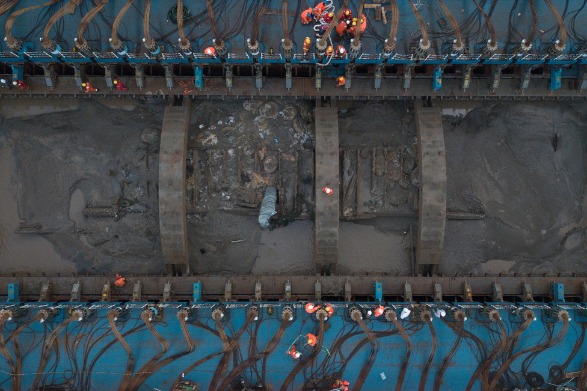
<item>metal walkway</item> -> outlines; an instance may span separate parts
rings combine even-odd
[[[314,241],[314,257],[318,273],[333,273],[338,259],[339,213],[339,190],[340,186],[339,169],[339,144],[338,121],[338,109],[334,107],[317,107],[315,113],[316,134],[315,189],[316,210],[315,214]],[[332,189],[333,194],[326,194],[325,187]]]

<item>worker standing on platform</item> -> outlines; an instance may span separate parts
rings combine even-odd
[[[205,47],[204,54],[206,55],[215,57],[216,55],[216,51],[214,47],[207,47],[206,49]]]
[[[347,53],[346,49],[343,45],[339,45],[337,46],[336,55],[338,57],[345,57],[346,53]]]
[[[113,82],[119,92],[122,91],[128,91],[128,89],[120,80],[116,79],[115,78]]]
[[[336,87],[342,87],[346,85],[346,78],[343,76],[338,76],[336,79]]]
[[[82,87],[85,91],[87,93],[92,92],[96,92],[99,90],[96,88],[92,87],[90,83],[88,82],[84,82],[83,84],[82,82]]]
[[[310,37],[307,37],[304,39],[303,50],[304,55],[306,55],[309,53],[311,46],[311,41]]]
[[[0,78],[0,88],[5,88],[9,89],[10,88],[10,84],[8,83],[7,79],[3,78]]]

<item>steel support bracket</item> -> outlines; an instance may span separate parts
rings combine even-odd
[[[81,300],[81,284],[78,280],[78,282],[74,283],[72,287],[70,299],[70,302],[80,302]]]
[[[530,83],[531,77],[531,72],[533,68],[532,66],[526,66],[522,65],[521,68],[521,76],[520,93],[524,93],[528,88]]]
[[[466,92],[469,88],[471,83],[471,77],[472,71],[475,67],[475,65],[464,65],[462,68],[462,79],[461,90],[462,92]]]
[[[315,87],[316,91],[320,91],[321,90],[322,78],[321,72],[321,68],[317,66],[315,72],[316,70],[315,77]]]
[[[355,71],[355,65],[353,64],[347,64],[345,67],[345,88],[347,91],[351,88],[352,80],[353,75]]]
[[[114,81],[113,72],[113,66],[110,64],[100,64],[104,69],[105,73],[104,77],[106,84],[107,88],[112,89],[115,87],[113,81]]]
[[[499,87],[501,79],[501,76],[502,66],[494,66],[496,65],[492,66],[490,82],[489,88],[491,93],[495,93],[496,91]]]
[[[352,297],[351,284],[349,280],[346,280],[344,285],[344,289],[345,301],[349,302],[352,301]]]
[[[493,302],[502,302],[504,301],[503,296],[503,292],[500,284],[496,282],[492,282],[492,294]]]
[[[412,71],[413,66],[411,65],[405,65],[404,67],[403,80],[403,88],[406,93],[410,88],[411,87]]]
[[[403,288],[404,286],[404,291],[403,295],[404,301],[409,302],[414,302],[413,297],[411,284],[407,282],[404,282]]]
[[[286,281],[284,288],[284,295],[285,301],[289,301],[291,300],[292,290],[292,286],[290,280]]]
[[[162,302],[167,302],[171,301],[172,295],[172,285],[170,281],[166,282],[164,286],[163,293]]]
[[[202,300],[202,283],[198,281],[193,284],[192,300],[194,303],[198,302]]]
[[[287,91],[290,91],[293,85],[292,70],[292,64],[290,63],[286,63],[285,66],[285,72],[286,70],[285,79],[285,86]]]
[[[317,301],[321,301],[322,294],[321,289],[321,283],[318,281],[316,281],[314,285],[315,296],[315,300]]]
[[[226,88],[230,91],[232,90],[233,86],[233,77],[232,66],[228,64],[225,64],[224,66],[225,76],[225,80]]]
[[[523,301],[526,302],[532,302],[534,301],[532,288],[530,284],[525,282],[522,282],[522,293]]]
[[[374,89],[378,91],[381,87],[383,75],[383,64],[378,64],[375,69],[374,84]]]
[[[103,302],[107,302],[111,301],[111,285],[109,281],[103,285],[101,296],[101,300],[99,300]]]
[[[19,302],[20,300],[20,285],[17,283],[10,283],[9,285],[8,283],[7,296],[7,302]]]
[[[74,70],[74,79],[77,87],[81,89],[82,87],[83,80],[85,77],[85,66],[78,64],[69,64]]]
[[[173,75],[173,67],[170,65],[164,65],[165,72],[166,86],[169,90],[172,90],[174,88]]]
[[[436,282],[434,284],[434,291],[433,298],[434,302],[442,302],[443,300],[442,287],[440,283]]]
[[[232,300],[232,283],[229,279],[225,284],[224,295],[224,301],[228,302]]]
[[[145,82],[144,69],[143,65],[134,64],[133,66],[135,70],[135,79],[137,87],[141,90],[145,87]]]
[[[39,302],[48,302],[52,300],[50,300],[51,292],[51,283],[48,281],[42,283],[39,298]]]
[[[473,293],[470,285],[468,282],[464,282],[463,285],[463,297],[464,301],[468,302],[472,302],[473,300]]]
[[[48,88],[52,90],[55,89],[57,80],[57,76],[54,70],[54,68],[53,64],[43,65],[43,67],[45,84],[46,84]]]
[[[138,302],[142,301],[142,285],[141,281],[137,281],[133,286],[132,301],[134,302]]]
[[[255,300],[257,302],[262,300],[262,285],[260,281],[257,281],[255,284],[255,296],[254,294]]]
[[[263,82],[262,65],[258,63],[254,64],[255,77],[255,81],[256,89],[260,91],[263,87]]]

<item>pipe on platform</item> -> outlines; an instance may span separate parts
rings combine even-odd
[[[361,36],[361,29],[360,27],[362,22],[364,5],[365,0],[361,0],[358,10],[357,17],[357,24],[354,37],[350,40],[350,51],[354,53],[358,54],[361,48],[361,44],[360,40]]]
[[[496,30],[489,16],[479,4],[477,0],[473,0],[473,2],[477,8],[480,13],[482,14],[486,21],[487,27],[490,33],[490,38],[487,42],[486,47],[487,52],[492,52],[498,49]]]
[[[453,317],[456,321],[456,326],[451,325],[451,322],[446,322],[446,324],[453,329],[457,335],[457,338],[454,343],[450,350],[444,358],[441,365],[436,374],[433,387],[433,391],[440,391],[442,383],[442,379],[446,370],[459,347],[464,335],[465,330],[464,327],[464,322],[466,318],[464,311],[460,310],[453,311]]]
[[[385,40],[384,47],[384,51],[388,56],[392,53],[396,45],[397,33],[399,25],[399,9],[397,4],[397,0],[391,0],[392,14],[392,20],[389,38]]]
[[[525,52],[531,50],[536,35],[538,19],[537,14],[536,8],[534,0],[529,0],[530,9],[533,17],[533,22],[531,30],[527,39],[523,39],[521,43],[521,50]]]
[[[127,364],[123,378],[119,387],[119,390],[123,391],[128,389],[129,383],[132,377],[132,373],[134,368],[134,356],[132,350],[129,345],[119,331],[116,324],[116,320],[120,315],[120,310],[116,309],[108,310],[107,319],[111,329],[119,343],[120,343],[127,354],[128,358]]]
[[[143,22],[143,33],[144,35],[143,42],[146,48],[151,52],[155,52],[157,48],[157,44],[152,38],[150,34],[150,18],[151,4],[151,0],[145,0],[145,8]]]
[[[122,8],[116,17],[113,23],[112,27],[112,31],[110,40],[110,44],[113,49],[117,51],[123,49],[123,44],[120,40],[117,34],[117,31],[122,19],[132,4],[133,0],[127,0],[126,4]]]
[[[557,21],[559,28],[559,38],[554,42],[554,47],[556,51],[562,51],[566,48],[567,36],[567,32],[564,21],[563,19],[550,0],[545,0],[546,4],[551,10],[554,16]]]
[[[427,361],[421,375],[419,386],[419,391],[425,391],[426,383],[429,371],[432,365],[434,357],[436,352],[437,344],[437,339],[436,332],[433,325],[431,315],[429,311],[425,310],[420,315],[422,320],[427,323],[431,334],[432,340],[432,347]]]
[[[396,384],[395,391],[402,391],[403,387],[403,383],[405,378],[411,354],[411,343],[409,337],[397,318],[397,313],[392,309],[388,309],[384,315],[386,320],[393,322],[395,327],[400,333],[406,345],[406,354],[403,362],[401,368],[399,376]]]
[[[17,10],[10,15],[6,21],[5,26],[5,37],[4,39],[8,47],[13,50],[20,50],[22,46],[22,42],[18,39],[14,38],[11,34],[12,28],[17,17],[27,12],[32,10],[49,6],[61,0],[50,0],[47,2],[42,4],[21,9]]]
[[[102,11],[107,4],[109,0],[99,0],[93,9],[88,12],[82,19],[78,27],[77,36],[75,39],[75,45],[78,49],[83,50],[89,50],[89,48],[86,40],[84,39],[83,34],[91,20],[100,12]]]
[[[181,50],[185,52],[191,52],[191,46],[190,42],[186,37],[184,30],[183,5],[183,0],[178,0],[177,5],[177,20],[179,39],[179,45]]]
[[[43,33],[41,40],[41,45],[43,48],[53,52],[55,51],[57,47],[55,41],[49,38],[49,34],[50,30],[57,21],[63,17],[67,12],[72,14],[75,12],[75,8],[80,4],[82,0],[70,0],[69,2],[52,15],[45,27]]]
[[[366,324],[361,313],[357,308],[352,308],[350,312],[351,319],[357,323],[363,331],[369,342],[371,346],[371,351],[368,358],[367,363],[363,365],[355,383],[353,383],[353,388],[359,390],[363,387],[365,381],[375,362],[376,357],[378,350],[378,346],[376,337],[372,330],[369,329]]]
[[[16,5],[20,0],[13,0],[4,3],[0,5],[0,16],[5,14],[6,13]]]
[[[464,47],[460,30],[459,26],[457,22],[452,14],[446,6],[442,0],[438,0],[439,5],[443,10],[452,26],[455,33],[455,40],[453,44],[453,50],[458,52],[463,51]]]
[[[326,51],[327,46],[327,41],[332,31],[336,26],[345,9],[347,8],[348,4],[348,0],[344,0],[344,1],[339,10],[335,15],[322,37],[317,41],[316,46],[319,53]]]
[[[214,33],[214,37],[213,42],[216,50],[219,55],[223,56],[226,50],[224,42],[220,35],[217,25],[215,21],[213,7],[212,0],[207,0],[207,7],[208,17],[212,26]]]
[[[431,46],[431,44],[428,37],[428,33],[426,25],[423,19],[415,5],[414,6],[413,0],[409,0],[412,10],[415,16],[418,21],[422,35],[422,37],[419,42],[419,48],[424,51],[428,50]]]

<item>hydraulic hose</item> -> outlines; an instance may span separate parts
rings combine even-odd
[[[421,50],[427,50],[431,47],[430,42],[428,38],[428,33],[426,25],[423,19],[415,5],[414,6],[413,0],[409,0],[412,10],[415,16],[418,21],[422,35],[422,37],[419,43],[419,46]]]
[[[395,49],[397,33],[399,25],[399,9],[397,4],[397,0],[391,0],[392,14],[392,20],[390,33],[389,37],[385,43],[384,48],[386,52],[390,53]]]
[[[31,11],[35,9],[46,7],[58,2],[59,0],[51,0],[42,4],[21,9],[17,10],[10,15],[6,21],[5,26],[5,36],[6,42],[8,47],[14,50],[19,50],[19,40],[12,37],[11,32],[12,28],[17,17],[27,12]]]
[[[396,384],[395,391],[402,391],[403,384],[406,374],[411,354],[411,343],[409,338],[405,330],[397,318],[397,314],[392,310],[388,310],[385,314],[386,319],[393,322],[396,328],[400,333],[406,345],[406,352]]]
[[[83,38],[83,34],[91,20],[100,12],[102,11],[108,2],[108,0],[99,0],[93,9],[86,14],[82,19],[78,27],[76,43],[76,47],[80,49],[87,49],[88,47],[86,40]]]
[[[67,13],[73,14],[75,12],[75,8],[80,4],[82,0],[71,0],[55,13],[51,17],[46,25],[44,29],[43,35],[41,39],[41,46],[48,50],[54,50],[55,44],[53,40],[48,37],[50,30],[56,22],[60,19]]]
[[[122,43],[119,38],[117,32],[122,19],[132,4],[133,0],[127,0],[126,4],[125,4],[117,15],[113,23],[110,42],[111,46],[114,50],[118,50],[122,48]]]
[[[429,311],[425,311],[422,315],[422,319],[427,323],[431,334],[432,340],[432,346],[429,357],[422,372],[419,387],[419,391],[425,391],[427,377],[435,355],[437,346],[437,338],[436,334]]]
[[[362,367],[357,379],[354,384],[354,388],[358,390],[362,388],[365,381],[375,362],[376,357],[378,350],[378,346],[376,338],[372,330],[369,329],[363,319],[359,310],[355,310],[351,312],[351,318],[356,322],[357,322],[365,334],[371,346],[371,351],[367,363]]]
[[[456,51],[460,51],[464,48],[461,34],[459,26],[457,22],[452,14],[446,6],[442,0],[438,0],[438,2],[443,11],[446,15],[454,31],[456,39],[453,47]]]
[[[474,3],[480,13],[482,14],[486,21],[486,23],[490,33],[490,39],[488,43],[487,41],[487,46],[488,50],[493,51],[497,50],[497,37],[496,33],[495,28],[489,16],[479,4],[477,0],[473,0]]]

